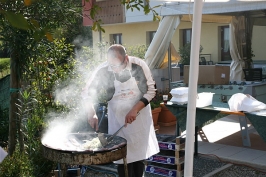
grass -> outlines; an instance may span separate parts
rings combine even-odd
[[[10,74],[10,58],[0,58],[0,78],[2,78],[9,74]]]

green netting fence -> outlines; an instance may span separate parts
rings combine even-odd
[[[9,108],[10,96],[10,75],[8,75],[0,79],[0,105],[1,109],[4,109]]]

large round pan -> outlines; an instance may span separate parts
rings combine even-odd
[[[80,148],[79,144],[84,142],[86,140],[91,140],[94,138],[98,137],[98,133],[71,133],[61,142],[65,142],[60,145],[56,145],[51,143],[42,141],[43,147],[43,153],[46,158],[50,160],[58,162],[67,164],[80,165],[85,165],[100,164],[109,163],[113,161],[121,159],[126,157],[126,152],[127,144],[126,139],[118,136],[115,136],[112,142],[109,143],[106,147],[99,149],[84,149]],[[104,134],[105,138],[106,137],[112,136],[108,134]]]
[[[87,153],[104,152],[109,151],[125,146],[127,142],[126,139],[123,138],[118,136],[115,136],[111,142],[103,148],[85,149],[80,146],[87,141],[91,141],[93,138],[97,138],[98,137],[98,133],[90,133],[86,132],[84,133],[71,133],[66,136],[65,136],[64,140],[59,140],[63,143],[58,144],[54,143],[51,143],[55,141],[42,141],[42,144],[47,147],[53,149],[60,151],[66,151],[70,153]],[[104,137],[107,138],[111,136],[112,135],[107,134],[103,134]]]

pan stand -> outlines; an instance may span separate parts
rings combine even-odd
[[[58,163],[57,166],[58,166],[58,170],[53,171],[55,172],[55,177],[67,177],[67,165],[66,164]]]
[[[125,176],[126,177],[128,177],[128,170],[126,157],[123,157],[124,166]]]

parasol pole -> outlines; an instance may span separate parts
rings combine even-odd
[[[187,177],[192,177],[193,175],[193,165],[194,151],[195,129],[195,120],[196,110],[197,88],[198,75],[199,65],[199,54],[200,42],[201,28],[202,14],[203,0],[195,0],[194,3],[193,13],[192,32],[192,37],[191,48],[190,59],[189,80],[188,99],[187,112],[186,135],[185,158],[185,163],[184,176]]]
[[[171,42],[170,42],[168,50],[168,75],[169,81],[168,79],[169,83],[169,92],[171,89],[172,75],[172,62],[171,55],[172,57],[171,52]]]

